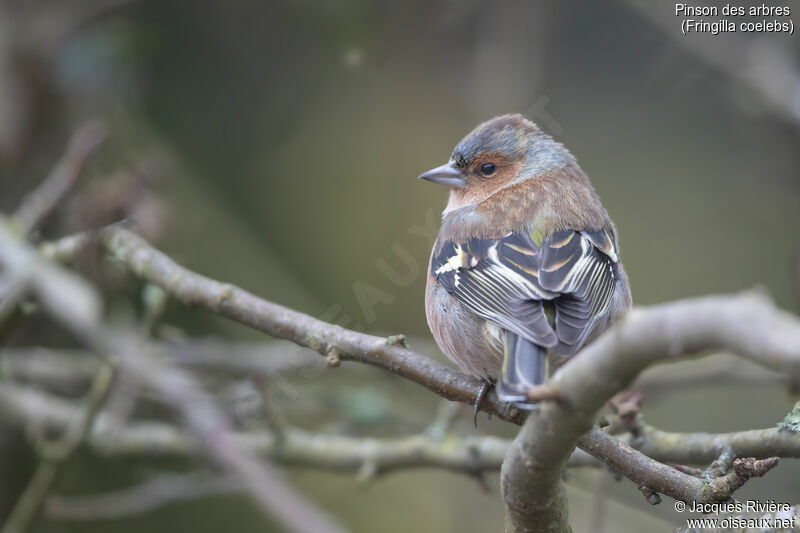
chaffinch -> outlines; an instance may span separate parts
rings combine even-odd
[[[616,230],[591,183],[568,150],[519,114],[500,116],[479,125],[456,146],[449,162],[418,177],[450,187],[449,200],[443,214],[442,224],[431,256],[425,298],[427,322],[440,349],[465,372],[482,378],[487,385],[495,382],[498,398],[528,409],[535,406],[527,397],[528,389],[545,381],[548,373],[548,353],[569,357],[605,330],[632,305],[627,277],[619,260]]]

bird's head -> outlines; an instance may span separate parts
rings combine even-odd
[[[559,143],[543,132],[532,122],[517,114],[496,117],[479,125],[456,146],[449,161],[445,164],[421,174],[419,178],[447,186],[451,189],[449,202],[445,213],[466,206],[482,202],[498,191],[529,179],[533,179],[545,172],[565,167],[574,161],[572,155]]]

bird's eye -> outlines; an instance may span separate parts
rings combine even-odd
[[[481,165],[480,170],[480,171],[483,175],[488,176],[492,174],[496,171],[496,166],[494,163],[488,162]]]

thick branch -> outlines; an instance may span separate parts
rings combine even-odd
[[[130,231],[119,227],[111,227],[102,231],[102,240],[111,253],[125,264],[139,277],[160,286],[174,298],[186,304],[211,311],[273,336],[287,339],[325,355],[335,352],[342,361],[352,360],[383,368],[424,386],[443,398],[470,404],[474,403],[481,388],[482,382],[405,348],[401,343],[393,344],[385,338],[365,334],[343,328],[265,300],[231,284],[216,281],[186,269]],[[524,418],[524,412],[498,400],[495,392],[490,392],[482,404],[483,409],[503,419],[518,423]],[[64,250],[52,245],[50,253],[65,258]]]
[[[562,390],[561,402],[544,404],[529,417],[511,448],[502,471],[502,485],[507,508],[507,531],[568,531],[566,505],[560,474],[571,451],[578,444],[611,464],[617,463],[620,471],[633,479],[650,476],[659,470],[646,456],[609,454],[616,449],[585,441],[593,435],[581,436],[589,429],[598,410],[619,391],[627,387],[642,370],[659,361],[721,348],[737,353],[771,368],[783,371],[795,382],[800,374],[800,325],[795,318],[776,309],[765,297],[754,293],[738,296],[709,297],[672,303],[630,313],[629,317],[582,351],[580,355],[556,371],[550,386]],[[682,478],[679,472],[673,475],[673,496],[701,501],[717,501],[719,495],[713,491],[695,492],[690,475]]]

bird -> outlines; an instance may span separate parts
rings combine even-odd
[[[632,298],[627,276],[620,260],[616,229],[593,186],[568,149],[519,113],[495,117],[477,126],[455,146],[448,163],[421,174],[419,178],[449,187],[449,197],[430,259],[426,285],[425,304],[428,325],[440,349],[465,372],[484,381],[475,403],[475,419],[484,396],[493,385],[499,399],[525,409],[535,409],[539,405],[527,392],[548,379],[550,357],[563,362],[600,335],[631,308]]]

